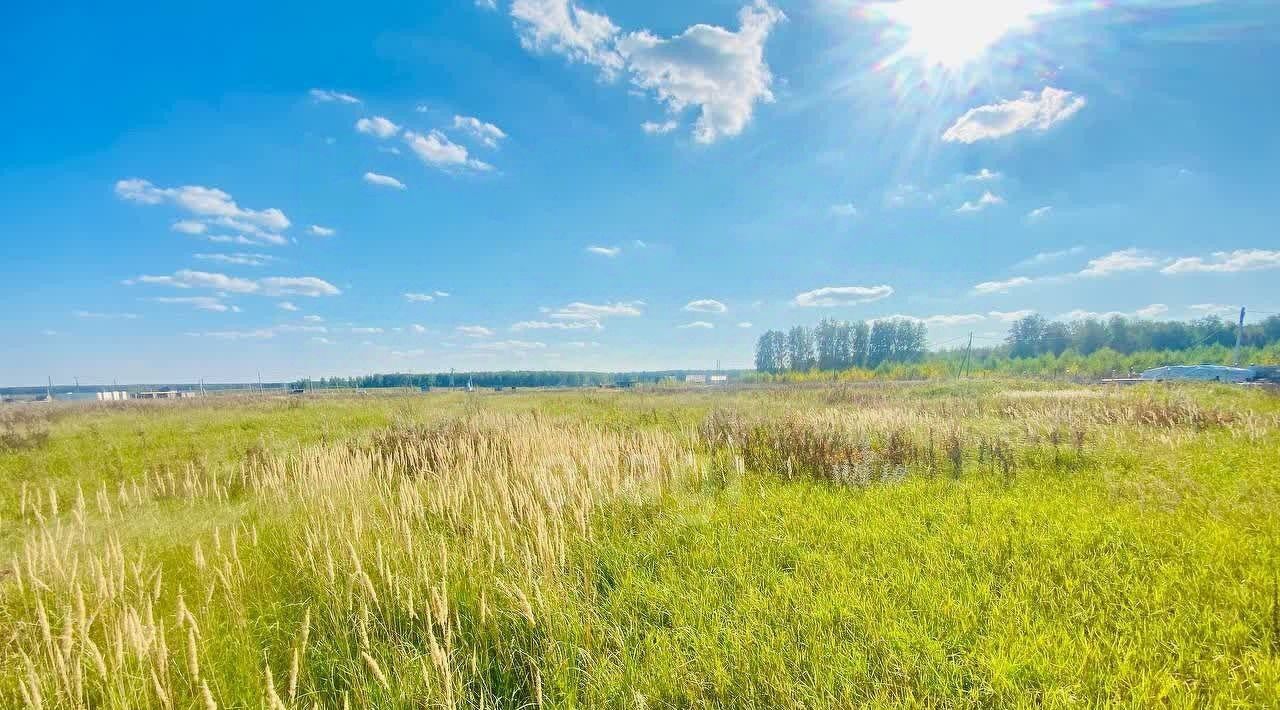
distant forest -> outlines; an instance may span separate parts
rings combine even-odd
[[[1219,351],[1236,345],[1237,325],[1214,315],[1185,322],[1132,319],[1117,315],[1106,319],[1090,318],[1055,322],[1033,314],[1013,322],[1002,345],[973,348],[968,358],[980,368],[1024,372],[1037,369],[1055,369],[1056,362],[1097,361],[1083,364],[1084,370],[1097,370],[1103,362],[1109,367],[1175,360],[1168,353],[1194,354],[1196,359],[1222,359]],[[930,353],[926,348],[927,330],[923,322],[906,319],[848,322],[826,319],[812,329],[797,325],[788,331],[771,330],[761,335],[756,344],[755,361],[757,372],[769,374],[856,370],[891,370],[899,374],[906,372],[931,373],[938,367],[902,368],[903,365],[945,364],[957,360],[960,348]],[[1280,348],[1280,316],[1272,315],[1260,322],[1244,326],[1242,342],[1246,355],[1275,359],[1263,350]],[[1044,368],[1015,365],[1015,361],[1045,358]]]

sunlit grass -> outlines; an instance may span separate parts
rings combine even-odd
[[[995,381],[953,384],[823,386],[708,392],[521,393],[110,407],[28,414],[20,426],[47,432],[1,452],[0,705],[47,707],[521,707],[535,706],[722,707],[1105,705],[1267,705],[1280,692],[1280,618],[1275,599],[1280,558],[1280,411],[1273,396],[1224,387],[1083,389]]]

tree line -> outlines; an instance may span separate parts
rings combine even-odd
[[[927,353],[927,328],[923,322],[904,319],[875,320],[870,324],[863,321],[850,322],[825,319],[812,329],[797,325],[788,331],[770,330],[761,335],[757,342],[755,357],[756,370],[760,372],[806,372],[812,370],[845,370],[855,368],[874,369],[886,363],[904,363],[920,361]]]
[[[1038,315],[1030,315],[1013,322],[1005,340],[1005,347],[1008,357],[1018,359],[1050,354],[1058,356],[1070,350],[1086,356],[1106,348],[1125,355],[1143,351],[1182,351],[1204,346],[1235,346],[1238,326],[1215,315],[1185,322],[1132,319],[1117,315],[1106,319],[1086,318],[1070,321],[1050,321]],[[1274,315],[1259,323],[1247,325],[1244,330],[1242,344],[1252,347],[1263,347],[1280,341],[1280,317]]]

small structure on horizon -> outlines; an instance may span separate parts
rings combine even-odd
[[[706,384],[707,380],[707,375],[703,374],[686,374],[684,380],[685,384]]]
[[[1206,364],[1199,365],[1175,365],[1152,368],[1141,373],[1140,379],[1146,381],[1193,381],[1242,383],[1257,379],[1257,373],[1255,368],[1245,368]]]
[[[126,391],[115,390],[113,391],[101,391],[96,393],[96,399],[99,401],[122,401],[130,399],[129,393]]]
[[[140,399],[174,399],[193,398],[197,396],[196,392],[181,391],[175,390],[162,390],[158,391],[138,392],[133,398]]]

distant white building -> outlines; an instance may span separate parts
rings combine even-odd
[[[99,401],[123,401],[129,399],[129,393],[126,391],[101,391],[96,393],[96,399]]]
[[[710,382],[713,384],[724,384],[728,382],[728,375],[710,375]]]
[[[686,384],[705,384],[707,381],[707,375],[703,374],[687,374],[684,380]]]

